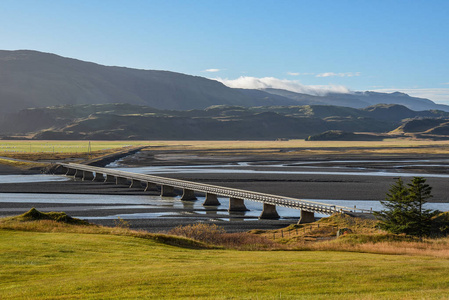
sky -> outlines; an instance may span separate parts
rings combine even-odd
[[[376,91],[387,92],[400,91],[415,96],[428,98],[438,103],[449,104],[449,0],[355,0],[351,1],[339,0],[272,0],[206,0],[160,0],[0,0],[0,50],[27,49],[53,53],[63,56],[102,64],[142,69],[165,70],[216,79],[232,87],[255,88],[273,87],[314,94],[322,94],[328,92]]]

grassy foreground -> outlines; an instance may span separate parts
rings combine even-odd
[[[390,255],[329,251],[240,251],[209,248],[205,245],[181,238],[141,233],[132,233],[122,228],[107,228],[80,224],[70,219],[68,223],[56,222],[50,219],[68,219],[65,215],[33,216],[34,221],[20,220],[20,224],[12,220],[1,221],[0,230],[0,299],[122,299],[151,298],[155,299],[192,298],[217,299],[349,299],[414,299],[445,298],[449,293],[449,259],[415,255]]]

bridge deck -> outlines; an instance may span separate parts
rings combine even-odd
[[[369,213],[372,211],[347,207],[317,202],[262,193],[244,190],[187,181],[157,176],[122,171],[73,163],[60,163],[59,165],[69,169],[73,169],[117,177],[137,181],[151,183],[163,186],[167,186],[179,189],[190,190],[225,197],[249,200],[277,206],[281,206],[295,209],[299,209],[308,212],[324,214],[330,215],[337,212],[354,212]]]

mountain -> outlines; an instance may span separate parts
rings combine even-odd
[[[449,113],[438,111],[427,111],[415,112],[403,106],[381,104],[363,109],[324,105],[252,107],[218,105],[200,110],[161,110],[149,107],[121,103],[123,104],[68,105],[43,108],[25,109],[17,113],[10,114],[0,125],[0,134],[7,136],[27,135],[39,139],[96,139],[119,140],[127,139],[144,140],[153,139],[176,140],[202,139],[209,140],[232,140],[239,139],[262,140],[282,138],[300,139],[332,130],[342,131],[346,134],[324,134],[326,138],[380,139],[376,135],[396,130],[399,135],[405,134],[406,130],[399,131],[398,127],[409,122],[430,119],[434,127],[445,123],[449,117]],[[352,135],[347,132],[371,132],[371,135]],[[420,127],[426,130],[431,127]]]
[[[217,81],[200,77],[165,71],[141,70],[122,67],[105,66],[97,64],[59,56],[54,54],[25,50],[17,51],[0,51],[0,103],[2,107],[1,113],[15,112],[24,108],[44,107],[56,105],[79,104],[128,103],[130,104],[150,106],[160,109],[174,109],[183,110],[199,108],[203,109],[212,105],[238,105],[249,106],[272,105],[274,100],[250,96],[236,89],[232,89]],[[275,102],[279,105],[290,105],[295,102],[290,99],[277,98]]]
[[[369,91],[365,92],[343,93],[329,93],[323,96],[314,96],[282,90],[274,89],[263,89],[265,92],[299,101],[298,104],[307,105],[326,105],[341,106],[357,108],[362,108],[373,105],[380,104],[397,104],[402,105],[414,111],[435,110],[440,110],[449,112],[449,106],[447,105],[437,104],[430,100],[424,98],[412,97],[404,93],[397,92],[391,93],[381,93]]]
[[[203,109],[216,105],[241,106],[245,107],[266,106],[327,105],[361,108],[381,103],[392,104],[400,104],[414,110],[436,110],[449,111],[449,106],[436,104],[427,99],[412,97],[402,93],[357,92],[348,94],[331,93],[323,96],[316,96],[275,89],[254,90],[250,89],[236,89],[230,88],[217,81],[195,76],[166,71],[132,69],[123,67],[105,66],[89,62],[63,57],[53,54],[27,50],[0,51],[0,102],[1,108],[0,115],[17,112],[25,108],[40,108],[52,106],[89,104],[125,103],[162,109],[181,110]]]

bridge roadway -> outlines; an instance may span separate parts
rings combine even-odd
[[[348,212],[369,213],[372,211],[335,205],[280,196],[244,190],[193,182],[150,175],[128,172],[105,168],[73,163],[59,163],[55,170],[54,174],[63,174],[86,180],[109,182],[113,182],[117,184],[127,185],[134,188],[142,188],[145,184],[145,191],[159,191],[158,186],[160,187],[161,196],[176,196],[175,189],[180,189],[184,191],[180,200],[196,200],[195,192],[205,194],[204,206],[216,206],[221,205],[217,198],[219,196],[229,198],[229,211],[247,211],[244,200],[254,201],[263,203],[263,210],[260,219],[277,219],[279,216],[276,210],[276,206],[281,206],[301,210],[299,223],[306,223],[315,221],[314,213],[318,213],[328,215],[338,212]]]

